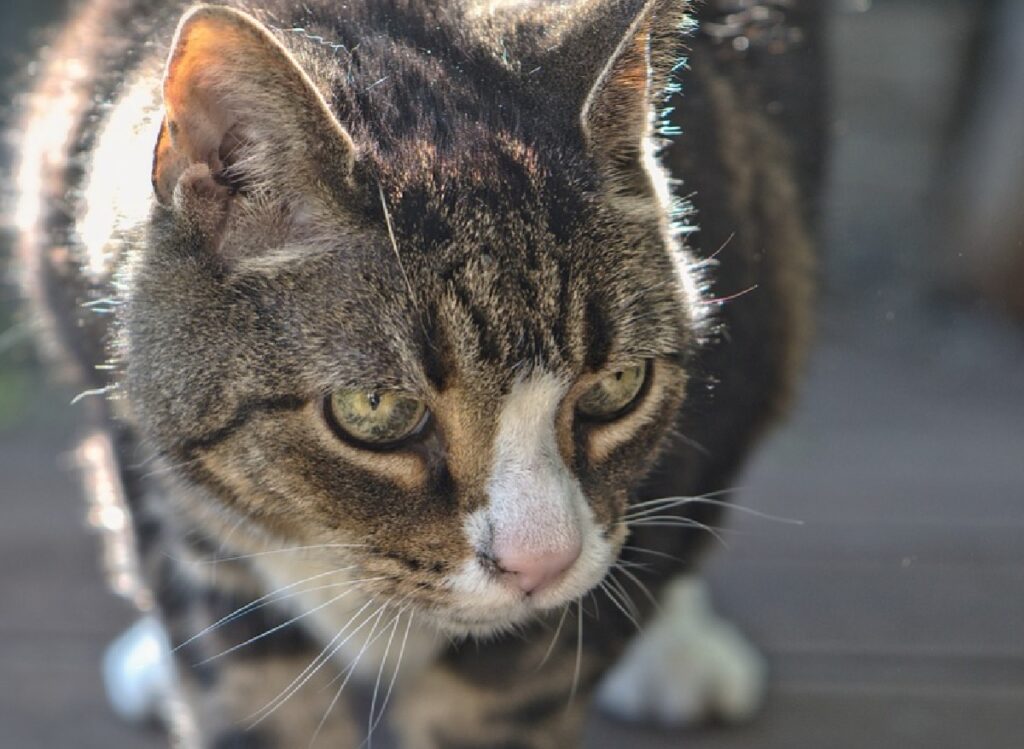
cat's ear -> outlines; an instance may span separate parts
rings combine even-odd
[[[645,0],[641,3],[611,2],[618,13],[623,5],[639,5],[613,53],[606,60],[584,101],[581,116],[581,124],[588,149],[600,163],[614,191],[624,197],[648,195],[652,188],[646,158],[661,110],[667,97],[674,72],[681,62],[686,33],[688,3],[684,0]]]
[[[326,174],[343,181],[351,176],[354,159],[354,143],[330,111],[321,93],[287,50],[266,28],[246,13],[220,6],[198,6],[187,13],[179,24],[165,72],[163,88],[165,116],[155,150],[152,177],[159,202],[171,205],[176,189],[184,183],[194,193],[222,200],[239,189],[257,191],[267,187],[277,194],[306,189]]]

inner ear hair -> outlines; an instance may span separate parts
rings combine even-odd
[[[645,160],[660,107],[667,94],[672,75],[682,55],[686,14],[689,4],[686,0],[646,0],[614,53],[607,61],[586,98],[581,115],[581,125],[588,148],[602,165],[614,191],[624,196],[646,195],[651,193],[650,175]]]
[[[291,54],[262,24],[244,12],[221,6],[200,5],[185,14],[179,24],[165,72],[163,90],[165,115],[154,154],[152,181],[159,202],[172,205],[178,188],[224,202],[237,192],[273,186],[276,193],[286,195],[293,191],[307,192],[322,183],[325,174],[344,179],[351,176],[356,152],[350,137],[334,117],[321,93]]]

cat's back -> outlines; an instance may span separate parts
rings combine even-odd
[[[123,212],[148,213],[148,193],[126,187],[138,173],[147,171],[153,145],[143,134],[158,110],[160,56],[166,52],[153,43],[163,28],[170,28],[176,11],[155,0],[92,0],[75,6],[64,24],[50,32],[49,43],[41,50],[28,91],[18,98],[13,139],[15,162],[12,219],[17,279],[34,322],[42,328],[41,342],[74,381],[93,385],[103,378],[95,368],[102,360],[107,315],[95,314],[106,296],[117,253],[114,232]],[[126,103],[126,81],[143,76],[150,77],[150,91]]]

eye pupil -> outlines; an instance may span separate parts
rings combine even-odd
[[[380,395],[376,392],[372,392],[367,395],[367,400],[371,410],[376,411],[381,403],[381,399]]]
[[[624,371],[620,371],[615,373],[615,378],[617,381],[621,381],[624,375]]]

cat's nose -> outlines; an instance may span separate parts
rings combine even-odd
[[[522,549],[495,549],[495,555],[498,565],[510,581],[526,594],[536,593],[558,580],[575,562],[581,554],[581,544],[577,539],[560,548],[541,552]]]

